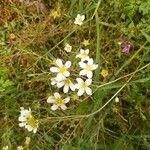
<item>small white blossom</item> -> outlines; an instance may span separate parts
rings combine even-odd
[[[89,62],[85,62],[87,63],[80,61],[82,62],[79,62],[80,67],[84,70],[82,70],[80,71],[80,75],[85,75],[89,78],[92,78],[93,74],[93,70],[97,69],[98,65],[96,64],[94,64],[94,62],[92,58],[91,58],[87,61]]]
[[[66,93],[69,91],[70,88],[72,91],[75,91],[75,87],[71,80],[69,78],[65,78],[65,79],[59,82],[57,82],[57,87],[59,88],[63,87],[63,92]]]
[[[90,87],[89,89],[89,85],[91,85],[92,81],[91,79],[88,79],[84,81],[80,78],[78,78],[76,79],[78,83],[76,85],[76,89],[77,87],[78,91],[77,95],[80,96],[84,94],[85,92],[89,95],[92,95],[92,91]]]
[[[26,137],[25,144],[26,145],[28,146],[31,140],[31,138],[30,137]]]
[[[65,46],[64,50],[67,52],[71,52],[72,48],[72,46],[67,43]]]
[[[53,85],[57,84],[57,82],[56,78],[51,78],[51,85]]]
[[[54,96],[52,96],[48,97],[47,102],[48,103],[54,104],[51,106],[52,111],[53,110],[57,110],[59,107],[63,110],[66,110],[67,109],[66,104],[67,103],[70,101],[70,97],[68,97],[64,99],[61,98],[60,94],[56,92],[55,94],[54,92]]]
[[[17,149],[18,150],[23,150],[23,147],[22,146],[18,146]]]
[[[9,147],[7,146],[5,146],[1,149],[4,150],[8,150]]]
[[[85,61],[89,59],[88,53],[89,55],[89,49],[83,50],[85,49],[80,49],[80,52],[77,56],[76,54],[76,58],[80,58],[82,60],[80,61]]]
[[[85,15],[81,15],[79,13],[75,19],[74,24],[80,25],[81,26],[82,25],[84,20],[85,20]]]
[[[66,79],[64,78],[70,76],[70,71],[69,73],[68,68],[72,67],[71,66],[71,62],[69,61],[68,61],[64,64],[63,64],[61,59],[57,59],[56,62],[57,67],[51,67],[50,70],[52,72],[57,73],[57,75],[55,79],[58,81],[63,81],[61,80]]]
[[[21,127],[25,127],[29,132],[32,131],[34,132],[32,133],[36,133],[37,131],[38,125],[38,121],[36,120],[35,119],[32,115],[31,113],[31,109],[29,107],[29,110],[25,109],[22,107],[21,108],[20,115],[18,119],[20,121],[19,126]]]
[[[119,98],[117,96],[115,99],[116,104],[117,103],[119,102]]]

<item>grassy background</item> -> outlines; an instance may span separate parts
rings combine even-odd
[[[93,149],[98,150],[150,150],[150,96],[149,92],[150,82],[150,44],[150,25],[150,2],[147,0],[112,0],[60,0],[56,1],[52,0],[26,1],[22,3],[14,0],[1,0],[0,3],[0,96],[0,149],[7,144],[13,150],[19,145],[23,144],[26,136],[31,137],[30,149],[35,150],[49,150],[53,149],[76,150],[89,150]],[[74,61],[72,70],[74,78],[78,76],[78,69],[73,69],[77,67],[77,62],[74,58],[80,48],[90,48],[90,57],[93,57],[100,67],[96,70],[93,85],[93,89],[94,93],[92,97],[86,97],[78,98],[74,92],[71,96],[72,100],[67,111],[52,111],[46,101],[49,94],[54,94],[52,93],[57,90],[50,85],[50,80],[52,76],[49,69],[53,62],[54,58],[62,58],[66,60]],[[40,125],[38,132],[34,135],[19,127],[18,122],[19,111],[22,106],[26,108],[30,107],[33,111],[34,115],[39,119]],[[123,54],[117,42],[118,36],[125,36],[127,42],[132,43],[133,47],[129,54]],[[73,22],[78,13],[86,15],[86,20],[83,26],[79,27],[75,26]],[[64,51],[64,44],[68,41],[73,47],[72,53],[68,54]],[[108,70],[109,74],[106,78],[103,78],[100,73],[102,69]],[[84,39],[89,39],[91,45],[85,46],[82,43]],[[116,104],[113,99],[118,95],[120,102]],[[56,18],[52,15],[52,11],[57,11],[58,15]]]

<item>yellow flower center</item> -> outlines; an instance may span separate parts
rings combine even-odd
[[[82,83],[81,84],[81,88],[85,90],[87,88],[87,84],[84,82]]]
[[[27,119],[27,124],[28,124],[33,128],[37,128],[38,124],[38,122],[31,114]]]
[[[87,65],[86,68],[87,71],[92,71],[93,69],[92,65]]]
[[[61,67],[59,70],[59,72],[63,74],[66,70],[66,68],[65,67]]]
[[[59,106],[63,103],[63,101],[60,97],[59,99],[56,99],[55,104]]]
[[[82,58],[86,58],[87,56],[88,55],[84,52],[82,55]]]
[[[64,81],[66,85],[70,85],[70,82],[72,82],[68,79],[67,79]]]

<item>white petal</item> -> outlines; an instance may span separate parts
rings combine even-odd
[[[26,125],[26,127],[29,132],[33,130],[33,129],[30,125]]]
[[[93,63],[93,59],[91,57],[88,61],[88,64],[92,65]]]
[[[58,81],[61,81],[65,79],[65,77],[62,73],[58,73],[56,77],[57,82]]]
[[[23,123],[19,123],[20,128],[21,127],[24,127],[26,124],[24,121]]]
[[[69,86],[67,85],[65,85],[63,89],[63,92],[66,93],[69,91]]]
[[[83,89],[79,89],[77,95],[80,96],[84,94],[84,90]]]
[[[47,103],[54,103],[54,101],[55,101],[53,96],[50,96],[49,98],[48,96]]]
[[[93,74],[93,72],[92,71],[88,71],[87,74],[87,76],[90,80],[92,78]]]
[[[25,121],[26,121],[27,117],[26,119],[26,116],[20,116],[18,120],[22,122]]]
[[[70,68],[71,66],[71,61],[67,61],[65,64],[66,69],[67,68]]]
[[[57,67],[52,67],[51,66],[50,71],[55,73],[60,71],[59,70]]]
[[[97,64],[93,64],[93,70],[97,69],[98,67],[98,65]]]
[[[69,71],[65,71],[64,74],[67,78],[68,77],[70,76],[70,72]]]
[[[60,67],[64,66],[63,65],[62,60],[61,59],[57,59],[56,61],[56,65]]]
[[[61,98],[60,94],[57,92],[55,92],[54,95],[54,97],[58,99]]]
[[[83,22],[85,18],[85,15],[82,15],[81,18]]]
[[[65,104],[63,104],[60,106],[62,110],[66,110],[67,108]]]
[[[70,89],[73,91],[75,91],[75,85],[72,83],[70,83]]]
[[[57,82],[57,87],[60,88],[64,86],[64,82]]]
[[[79,84],[83,82],[85,82],[80,78],[76,78],[76,79]]]
[[[52,78],[51,81],[51,85],[55,85],[57,83],[55,78]]]
[[[85,70],[81,70],[79,74],[80,75],[86,75],[87,73]]]
[[[65,104],[69,102],[70,101],[70,97],[68,97],[64,99],[64,102]]]
[[[37,132],[37,128],[36,127],[33,131],[33,133],[36,133]]]
[[[83,54],[84,53],[84,49],[80,49],[80,53]]]
[[[51,108],[51,110],[57,110],[58,108],[58,106],[54,104]]]
[[[92,91],[91,88],[87,87],[86,89],[86,93],[89,95],[92,95]]]
[[[80,87],[80,85],[78,84],[73,85],[75,86],[75,89],[79,89]]]
[[[85,52],[88,56],[89,53],[89,49],[86,49]]]
[[[92,81],[92,79],[87,79],[85,82],[88,86],[91,85]]]
[[[87,64],[82,61],[81,62],[80,60],[79,65],[81,68],[86,68]]]

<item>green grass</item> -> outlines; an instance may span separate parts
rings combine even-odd
[[[27,136],[31,138],[29,146],[29,150],[54,150],[52,149],[67,150],[150,150],[150,97],[149,91],[150,83],[150,30],[149,26],[150,18],[149,2],[140,0],[138,2],[133,0],[126,1],[124,0],[110,0],[106,1],[102,0],[71,0],[57,1],[51,0],[33,1],[21,3],[2,0],[0,3],[0,97],[0,149],[8,145],[11,150],[17,149],[17,146],[23,145]],[[53,61],[57,58],[61,58],[65,61],[70,60],[72,61],[71,75],[73,80],[79,76],[79,71],[78,60],[74,58],[81,48],[90,50],[90,55],[100,67],[94,72],[93,82],[92,85],[93,95],[78,97],[76,92],[69,93],[71,100],[66,111],[57,110],[52,112],[50,105],[46,101],[49,95],[53,95],[55,91],[63,92],[50,84],[50,80],[54,75],[49,72],[49,68],[53,65]],[[18,126],[18,120],[20,107],[31,108],[34,116],[39,120],[39,127],[36,134],[29,132],[24,128]],[[120,36],[124,36],[127,43],[131,43],[133,46],[129,54],[123,54],[117,40]],[[86,18],[82,26],[77,26],[73,23],[77,14],[84,14]],[[65,43],[69,43],[73,48],[71,53],[66,53],[64,50]],[[56,10],[60,16],[53,18],[51,15],[52,10]],[[108,70],[108,76],[104,78],[101,74],[102,69]],[[84,39],[89,40],[91,45],[85,46],[82,43]],[[116,95],[120,100],[118,104],[114,102]],[[63,94],[65,98],[67,94]]]

